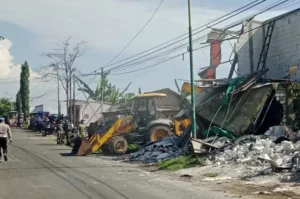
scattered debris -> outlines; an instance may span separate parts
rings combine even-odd
[[[131,153],[128,158],[131,161],[141,162],[143,163],[160,162],[171,158],[175,158],[179,156],[187,154],[187,147],[180,148],[177,146],[179,141],[179,138],[175,136],[171,136],[166,138],[165,138],[160,141],[151,144],[142,148],[138,151],[134,153]]]
[[[266,191],[257,191],[259,192],[255,192],[255,194],[262,195],[271,195],[273,193]]]

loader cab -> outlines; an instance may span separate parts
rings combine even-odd
[[[167,95],[162,93],[145,93],[147,94],[142,94],[135,97],[132,104],[131,113],[134,117],[138,128],[142,128],[146,126],[149,122],[153,120],[158,119],[157,102],[157,98],[162,98],[167,97]]]

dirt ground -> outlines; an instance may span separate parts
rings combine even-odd
[[[154,164],[144,165],[140,163],[139,167],[148,172],[152,173],[152,172],[163,176],[175,181],[184,181],[190,183],[193,185],[206,187],[214,191],[222,192],[228,195],[228,197],[258,199],[300,199],[300,173],[285,171],[278,173],[272,171],[268,164],[263,167],[250,167],[246,165],[229,165],[213,166],[196,167],[174,171],[158,170],[158,167]],[[99,158],[108,159],[116,159],[114,157],[97,154]],[[124,163],[127,164],[136,164],[134,163]]]
[[[219,166],[210,166],[190,168],[177,171],[158,171],[156,166],[149,166],[141,165],[142,168],[150,172],[154,172],[168,177],[173,180],[180,180],[189,182],[194,185],[208,187],[212,190],[222,192],[227,194],[231,197],[241,198],[266,199],[300,199],[300,173],[291,173],[287,172],[281,173],[274,173],[268,167],[262,168],[251,168],[244,166],[231,165]]]

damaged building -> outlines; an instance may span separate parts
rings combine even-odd
[[[298,9],[263,22],[252,20],[248,22],[244,25],[244,32],[248,32],[240,36],[236,44],[236,49],[238,56],[238,63],[237,74],[240,76],[252,73],[256,71],[263,45],[264,45],[268,30],[269,29],[270,40],[266,60],[265,68],[270,69],[266,74],[266,78],[273,78],[282,79],[288,76],[291,68],[297,67],[296,68],[298,72],[294,73],[292,78],[296,80],[300,80],[299,62],[300,58],[300,9]]]
[[[236,85],[232,85],[233,89],[227,94],[228,104],[223,103],[227,91],[230,86],[230,79],[226,80],[216,88],[208,88],[203,92],[196,94],[197,121],[200,128],[200,132],[214,125],[232,132],[234,136],[240,136],[246,134],[263,134],[272,126],[285,125],[296,131],[300,130],[299,95],[300,84],[296,82],[300,79],[299,63],[300,57],[300,23],[300,9],[298,9],[263,22],[251,20],[242,23],[243,27],[240,33],[235,46],[235,57],[232,63],[233,70],[237,66],[237,74],[240,80]],[[210,67],[198,74],[202,77],[206,77],[215,78],[215,75],[211,75],[217,66],[221,63],[221,59],[217,56],[211,56],[212,58]],[[220,38],[220,33],[216,36],[213,30],[209,35],[211,46],[211,54],[222,53],[219,44],[215,38]],[[229,31],[223,30],[223,35]]]

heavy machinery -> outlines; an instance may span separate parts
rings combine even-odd
[[[131,114],[121,118],[117,118],[103,127],[100,131],[93,134],[88,141],[83,139],[77,152],[77,155],[86,155],[97,151],[101,148],[104,153],[121,154],[126,153],[129,144],[137,144],[141,145],[151,141],[156,141],[174,133],[179,136],[187,128],[190,123],[189,116],[182,110],[173,121],[163,116],[157,106],[157,99],[167,97],[167,95],[162,93],[147,93],[145,94],[140,94],[133,99],[131,110]]]

